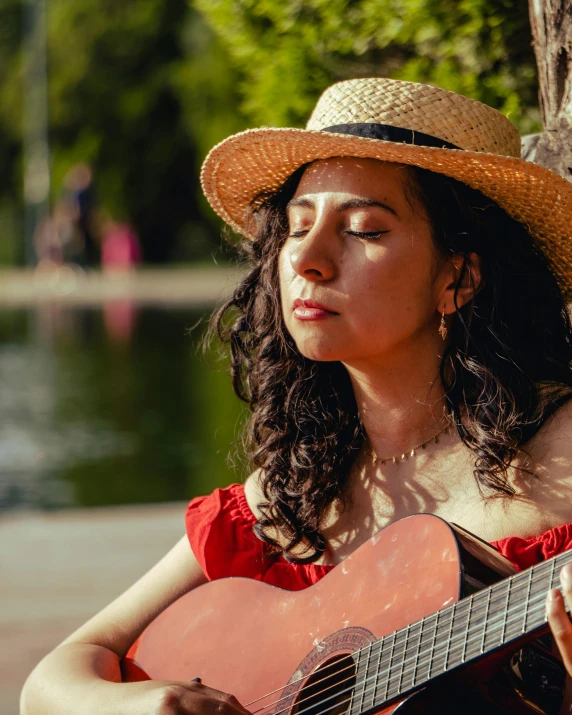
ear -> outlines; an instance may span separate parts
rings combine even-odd
[[[449,271],[448,282],[442,293],[439,304],[441,313],[444,309],[446,315],[455,313],[459,309],[473,300],[483,287],[481,258],[475,253],[464,255],[455,255],[449,259]]]

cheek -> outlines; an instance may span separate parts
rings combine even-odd
[[[294,296],[291,295],[291,287],[295,274],[292,268],[287,252],[283,249],[279,255],[278,266],[278,274],[279,286],[283,316],[285,320],[287,315],[286,306],[290,304]]]
[[[291,262],[286,248],[282,248],[279,255],[278,260],[278,271],[280,284],[286,283],[291,277],[293,273]]]
[[[372,331],[372,335],[381,332],[386,337],[390,334],[404,334],[416,331],[428,318],[432,301],[432,283],[425,261],[421,266],[409,257],[405,259],[381,261],[377,266],[368,266],[352,283],[354,290],[359,291],[358,310],[359,321],[365,331]]]

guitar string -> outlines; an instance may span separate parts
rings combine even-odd
[[[518,583],[514,589],[511,588],[512,586],[511,580],[516,576],[520,576],[520,574],[517,574],[503,582],[499,582],[498,584],[494,584],[491,588],[493,589],[503,583],[508,583],[507,592],[509,591],[513,597],[517,594],[519,589],[524,589],[522,588],[528,587],[528,581],[520,583]],[[494,628],[499,617],[502,618],[504,617],[504,611],[500,611],[499,614],[495,614],[494,618],[489,619],[488,624],[490,628],[491,632]],[[258,701],[268,697],[273,694],[283,690],[287,686],[283,686],[268,693],[263,696],[252,701],[247,706],[247,707],[253,704]],[[395,638],[400,632],[399,630],[382,637],[374,643],[374,645],[381,644],[385,640],[391,637]],[[530,599],[530,593],[526,601],[529,606],[533,605],[534,601],[540,597],[544,598],[545,591],[543,587],[543,591],[532,599]],[[452,610],[456,605],[457,607],[464,602],[468,602],[468,598],[454,604],[451,608],[441,610],[439,613],[443,614],[447,612]],[[358,655],[371,645],[370,643],[362,649],[358,649],[352,653],[347,655],[353,656]],[[299,679],[288,684],[290,686],[294,685],[300,682],[310,676],[304,676]],[[436,618],[437,612],[423,619],[426,623],[430,618]],[[513,616],[512,621],[519,618],[518,612]],[[278,700],[261,709],[263,709],[279,702]],[[476,610],[473,606],[474,613],[468,615],[476,616]],[[477,634],[473,637],[476,638],[481,637],[482,634]],[[476,603],[477,608],[481,608],[482,604]],[[479,593],[483,595],[487,592],[484,590]],[[342,669],[338,674],[342,673],[346,669]],[[439,647],[441,648],[443,644],[440,642]],[[260,709],[256,711],[254,711],[255,713],[260,712]],[[466,632],[468,635],[468,628],[466,628]],[[421,621],[416,622],[421,624]],[[349,669],[353,666],[348,666]],[[511,622],[508,620],[507,624]],[[412,626],[417,624],[411,624]],[[465,641],[465,645],[468,643]],[[382,661],[380,659],[380,664]]]
[[[488,591],[501,588],[506,582],[507,586],[507,590],[511,591],[513,598],[523,587],[527,587],[527,597],[525,600],[529,606],[540,597],[544,598],[545,591],[546,587],[541,585],[542,592],[536,596],[532,600],[529,598],[530,594],[529,582],[534,572],[534,576],[537,577],[537,583],[541,578],[546,576],[545,572],[550,570],[549,568],[553,560],[552,558],[551,560],[530,568],[528,579],[522,578],[522,573],[518,573],[503,581],[494,584],[486,590],[476,593],[473,602],[474,605],[476,599],[480,596],[481,597]],[[451,610],[464,601],[461,601],[448,608],[430,615],[425,619],[421,619],[426,622],[432,617],[436,618],[438,613],[443,614]],[[262,699],[266,698],[275,693],[283,690],[287,686],[283,686],[277,689],[252,701],[247,707]],[[383,641],[391,637],[396,638],[400,632],[399,630],[395,632],[387,635],[377,641],[376,643],[381,645]],[[359,649],[350,655],[352,656],[358,654],[371,645],[371,643],[363,649]],[[289,684],[291,686],[304,680],[307,676],[303,676],[302,678]],[[261,709],[254,712],[260,712],[260,710],[267,709],[271,705],[280,702],[280,699]],[[520,582],[512,589],[515,579],[519,578]],[[490,620],[488,624],[494,626],[495,622],[494,620]],[[383,657],[382,650],[380,650],[381,657],[380,664],[381,664]],[[553,579],[553,570],[550,574],[551,582]],[[482,604],[477,603],[477,607],[482,607]],[[569,552],[566,556],[568,557],[572,556]],[[518,613],[513,617],[518,619]],[[462,599],[466,602],[470,599]],[[283,699],[285,699],[292,696],[287,696]],[[478,633],[475,637],[480,637]],[[468,634],[468,629],[465,630]],[[564,561],[564,559],[560,559],[559,560]]]
[[[390,668],[386,671],[378,671],[373,675],[365,678],[359,685],[363,684],[364,688],[362,695],[362,700],[365,700],[366,694],[371,695],[375,690],[380,679],[383,679],[383,676],[389,676],[389,681],[391,681],[392,674]],[[335,692],[331,695],[318,703],[313,704],[310,708],[299,710],[297,711],[297,715],[302,715],[326,703],[333,698],[338,698],[348,692],[350,698],[346,698],[346,702],[351,699],[351,693],[355,690],[355,686],[351,686],[344,691]],[[433,653],[430,653],[428,658],[424,657],[424,662],[429,662],[428,675],[426,680],[428,680],[444,673],[446,670],[431,676],[430,672],[433,664],[433,660],[436,660]],[[381,705],[398,696],[403,692],[407,692],[407,690],[400,691],[399,687],[395,692],[388,696]],[[405,668],[401,667],[408,661],[404,661],[400,668],[400,673],[402,677],[406,674],[412,672],[412,668]],[[331,690],[333,686],[331,686],[318,693],[313,694],[311,698],[315,698],[318,695]],[[274,715],[278,715],[287,711],[288,707],[283,709],[276,711]],[[336,684],[338,686],[351,679],[350,677]],[[471,660],[482,653],[478,653],[468,659]],[[415,687],[415,682],[413,681],[409,689]],[[373,687],[368,688],[367,685],[368,681]],[[476,634],[476,637],[480,638],[480,634]],[[300,703],[307,699],[303,698]],[[372,701],[372,708],[375,704]],[[292,695],[287,699],[292,699]],[[440,658],[443,652],[439,656]],[[419,685],[423,683],[418,683]]]
[[[364,686],[364,690],[362,694],[362,700],[365,699],[366,693],[371,695],[372,689],[375,694],[375,690],[378,686],[379,681],[383,680],[384,676],[388,676],[388,687],[393,675],[390,667],[387,671],[381,670],[378,667],[375,674],[367,678],[359,684]],[[434,653],[430,653],[423,658],[420,662],[422,668],[428,661],[429,666],[428,670],[429,674],[427,679],[429,679],[436,676],[431,676],[430,673],[433,662],[437,660],[437,657],[443,657],[443,647],[441,647]],[[403,681],[404,676],[414,672],[420,668],[419,663],[416,669],[404,667],[407,663],[407,658],[399,665],[399,672],[396,672],[396,678],[398,673]],[[473,643],[482,636],[480,633],[476,633],[472,639]],[[401,688],[399,688],[389,697],[394,698],[399,694]],[[367,689],[366,684],[373,680],[373,688]],[[520,618],[518,613],[516,617],[511,619],[513,623]],[[315,708],[324,703],[318,703],[311,706]],[[336,693],[335,695],[339,696],[348,690]],[[469,660],[481,654],[479,651],[475,656],[471,656]],[[342,683],[347,681],[351,678],[349,678],[336,685],[344,684]],[[302,710],[297,712],[300,715],[306,711]],[[528,615],[535,615],[534,611],[531,611]],[[415,681],[412,681],[411,687],[415,686]],[[277,715],[284,711],[279,711],[275,714]],[[354,689],[353,685],[349,690],[350,691]],[[538,607],[534,610],[538,612]],[[411,662],[411,658],[409,658],[409,663]],[[472,642],[470,638],[468,642]],[[313,697],[317,697],[315,693]]]
[[[374,689],[375,689],[377,681],[387,674],[391,680],[391,668],[385,670],[379,670],[379,666],[383,666],[383,641],[391,637],[395,638],[400,632],[404,632],[405,628],[385,636],[374,643],[372,645],[382,644],[379,653],[380,658],[377,673],[361,681],[360,685],[364,684],[364,698],[367,691],[365,686],[368,681],[374,680]],[[430,663],[429,668],[430,671],[432,661],[436,660],[446,654],[450,649],[447,645],[441,643],[434,651],[417,659],[416,670],[420,670],[429,658]],[[338,682],[332,686],[329,686],[298,701],[298,705],[302,704],[305,700],[312,699],[328,691],[335,687],[342,685],[352,679],[353,675]],[[309,677],[311,673],[297,680],[273,691],[253,701],[244,707],[247,707],[260,700],[294,685]],[[535,606],[533,607],[534,602],[541,598],[543,602],[540,606],[544,603],[545,593],[543,592],[529,601],[530,607],[525,615],[530,616],[535,615],[540,609]],[[400,673],[402,677],[412,672],[412,669],[407,667],[416,657],[410,656],[409,658],[405,658],[400,665]],[[284,700],[290,700],[295,696],[295,692],[293,695],[284,696],[269,704],[252,712],[251,715],[255,715],[279,703]],[[488,621],[492,633],[487,634],[489,638],[493,635],[492,631],[498,623],[498,621],[504,619],[504,615],[501,611],[496,617]],[[325,700],[311,706],[311,708],[316,708],[333,697],[341,695],[354,689],[354,685],[351,688],[334,694]],[[463,642],[470,644],[483,637],[481,632],[476,632],[472,637]],[[522,613],[516,613],[512,618],[506,619],[506,623],[507,627],[522,617]],[[354,662],[339,671],[336,675],[340,675],[344,672],[354,668]],[[359,649],[353,653],[347,655],[351,657],[359,653],[366,649]],[[273,713],[276,715],[286,712],[288,708],[286,708]],[[332,676],[325,672],[320,681]],[[296,715],[302,715],[306,710],[298,710]],[[468,659],[470,660],[482,653],[478,653]],[[443,614],[444,610],[437,612]],[[467,635],[469,630],[467,627],[466,631]],[[403,649],[405,654],[407,649]]]
[[[344,690],[332,693],[331,695],[317,703],[312,704],[309,708],[297,710],[296,715],[305,715],[306,713],[315,712],[315,709],[327,703],[334,698],[338,698],[343,695],[347,695],[344,701],[336,702],[336,706],[344,705],[351,701],[352,694],[355,689],[354,685]],[[363,700],[367,693],[371,694],[375,689],[376,684],[383,673],[377,673],[361,682],[365,683],[373,681],[373,687],[368,688],[364,688]],[[374,702],[367,708],[380,707],[386,704],[403,693],[398,691],[387,697],[382,703],[376,704]],[[275,711],[272,715],[280,715],[289,711],[289,706],[280,710]],[[324,690],[311,696],[313,698],[331,689],[335,686],[330,686]],[[295,698],[295,693],[282,699],[286,700],[291,700]],[[325,713],[333,705],[328,707],[324,710],[318,711],[319,715]],[[304,697],[297,705],[309,699]],[[434,676],[430,676],[428,679],[444,674],[439,673]],[[347,679],[336,685],[343,684]],[[411,688],[415,687],[415,684],[412,684]],[[265,707],[260,710],[268,709]],[[253,712],[261,712],[259,710]],[[422,682],[417,685],[422,685]],[[407,693],[407,690],[402,691]],[[278,701],[279,703],[282,698]]]
[[[398,634],[404,630],[400,631],[396,631],[385,636],[374,643],[374,645],[380,644],[381,648],[379,653],[380,657],[378,671],[374,677],[379,678],[387,673],[391,679],[391,668],[386,671],[379,670],[379,666],[383,665],[383,641],[391,637],[395,638]],[[435,660],[439,657],[442,657],[449,648],[441,642],[436,650],[428,654],[424,655],[422,660],[417,659],[417,670],[426,662],[428,657],[431,660]],[[540,597],[544,601],[545,595],[543,591],[528,602],[530,607],[527,612],[527,616],[536,615],[539,609],[536,607],[531,608]],[[265,698],[274,693],[284,690],[284,687],[295,685],[309,676],[304,676],[298,680],[288,684],[249,703],[246,707],[248,707],[258,700]],[[253,712],[252,715],[267,709],[273,705],[279,704],[281,700],[288,700],[292,698],[292,695],[287,695]],[[493,619],[489,620],[488,624],[490,628],[489,638],[493,635],[492,631],[496,626],[499,619],[502,619],[504,614],[501,612]],[[467,645],[473,643],[478,639],[482,639],[482,633],[478,630],[472,637],[463,642]],[[507,625],[513,624],[523,616],[517,612],[512,618],[506,620]],[[404,675],[408,672],[404,666],[411,662],[412,656],[409,659],[405,658],[401,665]],[[344,667],[336,674],[339,675],[345,671],[352,669],[354,664]],[[359,649],[353,653],[347,655],[351,656],[358,655],[365,650],[367,646],[363,649]],[[330,686],[324,690],[311,695],[313,698],[335,686]],[[338,686],[351,679],[354,676],[351,676],[345,680],[339,681],[336,685]],[[273,715],[278,715],[283,711],[278,711]],[[323,679],[330,676],[325,674]],[[466,627],[466,634],[470,630]],[[298,702],[303,702],[304,698]],[[443,614],[444,610],[439,612]],[[480,655],[480,652],[475,655]]]
[[[534,575],[538,582],[542,578],[546,576],[545,571],[549,572],[552,579],[554,571],[549,571],[553,561],[559,560],[563,562],[570,560],[558,557],[572,557],[572,551],[555,557],[554,558],[531,567],[522,572],[515,573],[510,577],[501,581],[491,585],[487,590],[491,590],[502,587],[506,582],[507,586],[507,592],[514,596],[517,594],[519,589],[526,588],[528,594],[523,602],[529,606],[534,602],[530,599],[531,579]],[[309,677],[310,674],[301,677],[297,680],[280,687],[253,700],[244,707],[249,707],[255,703],[296,684]],[[426,621],[432,617],[436,617],[437,613],[443,613],[469,600],[468,597],[457,602],[448,609],[443,609],[422,619],[417,622]],[[386,635],[379,639],[375,643],[381,643],[386,639],[392,636],[396,636],[399,632],[399,630]],[[279,703],[281,699],[278,700],[253,712],[253,715],[260,712],[274,704]],[[371,643],[362,649],[358,649],[352,653],[348,654],[351,657],[357,655],[371,645]],[[485,589],[475,594],[478,598],[479,595],[484,596]],[[520,579],[521,583],[517,583],[513,590],[512,587],[516,579]],[[540,596],[544,597],[547,593],[543,585],[543,590]],[[522,575],[527,573],[529,574],[527,579]],[[494,625],[494,620],[490,620],[489,624]],[[560,579],[555,579],[554,584]],[[476,606],[480,607],[481,603]],[[527,615],[525,612],[525,620]],[[469,629],[466,629],[467,634]]]

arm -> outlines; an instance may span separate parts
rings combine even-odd
[[[217,711],[217,715],[234,715],[245,712],[235,699],[196,683],[150,681],[141,683],[121,683],[120,662],[135,639],[158,614],[182,595],[207,581],[189,545],[187,538],[183,537],[168,554],[137,582],[115,600],[76,631],[42,660],[26,681],[21,698],[21,715],[76,715],[80,708],[83,715],[115,715],[133,713],[138,715],[180,713],[205,713]]]

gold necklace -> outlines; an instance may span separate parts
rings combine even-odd
[[[397,463],[398,461],[402,461],[409,457],[414,457],[417,449],[425,449],[426,445],[431,442],[438,443],[438,439],[440,435],[449,430],[451,423],[447,421],[447,424],[431,437],[423,442],[406,451],[400,455],[396,455],[385,458],[379,458],[369,444],[369,455],[372,457],[374,466],[378,463],[383,464],[387,462]]]

